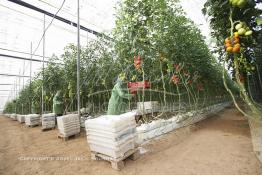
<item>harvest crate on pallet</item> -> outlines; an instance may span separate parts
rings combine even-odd
[[[25,115],[25,125],[31,127],[32,126],[36,126],[40,125],[40,115],[38,114],[28,114],[30,115]]]
[[[128,158],[132,159],[130,160],[135,160],[139,158],[140,154],[139,150],[137,149],[133,149],[128,151],[124,154],[124,156],[118,158],[114,158],[100,153],[94,152],[91,151],[91,159],[94,160],[103,160],[108,161],[110,162],[113,169],[120,170],[124,167],[124,160]]]

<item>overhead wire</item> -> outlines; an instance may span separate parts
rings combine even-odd
[[[42,0],[38,0],[41,2],[51,7],[58,9],[59,8],[53,5],[48,2]],[[103,28],[101,26],[97,26],[96,24],[89,22],[86,20],[82,18],[80,18],[80,20],[92,25],[99,28]],[[61,11],[63,11],[65,13],[74,17],[78,17],[77,16],[67,11],[62,9]]]
[[[14,50],[10,49],[2,48],[0,46],[0,50],[3,50],[11,52],[24,54],[29,55],[31,55],[37,57],[44,57],[42,55],[32,54],[31,54],[28,52]],[[45,55],[45,58],[49,58],[49,59],[52,57],[46,57]],[[40,59],[39,61],[41,61]]]
[[[44,31],[42,36],[38,43],[37,47],[36,48],[33,53],[34,55],[35,53],[39,47],[41,42],[45,36],[46,32],[52,24],[54,20],[56,15],[57,15],[64,5],[65,1],[66,0],[63,0],[63,2],[60,7],[57,11],[53,17],[51,21],[48,25]]]

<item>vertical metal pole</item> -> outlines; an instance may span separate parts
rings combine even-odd
[[[25,67],[25,60],[23,60],[23,83],[22,88],[24,88],[24,79]]]
[[[80,118],[80,50],[81,52],[80,47],[80,13],[79,4],[79,0],[77,0],[77,104],[78,114]]]
[[[21,82],[21,69],[19,69],[19,73],[18,86],[18,93],[17,91],[18,95],[18,99],[19,98],[19,94],[21,90],[21,84],[20,86]],[[20,111],[20,106],[19,109]]]
[[[30,85],[29,83],[30,88],[29,101],[29,112],[31,115],[32,110],[31,112],[32,106],[32,87],[31,83],[32,73],[32,43],[31,41],[30,50]]]
[[[88,45],[88,31],[87,33],[87,47]]]
[[[25,66],[25,60],[23,60],[23,80],[22,84],[23,82],[22,89],[24,89],[24,80]],[[24,114],[24,106],[22,101],[22,114]]]
[[[17,77],[15,78],[14,87],[14,93],[15,107],[15,113],[17,113],[17,100],[16,102],[17,98]]]
[[[42,90],[41,105],[41,113],[43,116],[44,112],[44,69],[45,53],[45,14],[44,14],[43,29],[43,57],[42,62],[43,60],[42,65]]]
[[[21,81],[21,69],[19,69],[19,79],[18,83],[19,81],[18,86],[18,92],[22,91],[21,90],[21,85],[20,87]]]

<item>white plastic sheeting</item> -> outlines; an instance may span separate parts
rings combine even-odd
[[[155,137],[162,135],[171,131],[200,121],[206,118],[209,114],[214,113],[216,113],[222,110],[226,107],[232,104],[231,102],[226,102],[224,103],[216,104],[197,111],[194,111],[183,114],[177,115],[167,120],[160,119],[147,124],[143,124],[140,126],[136,128],[137,136],[136,141],[139,145],[146,141]]]

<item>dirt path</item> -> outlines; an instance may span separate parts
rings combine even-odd
[[[221,175],[262,175],[262,166],[258,161],[253,153],[248,125],[247,121],[232,107],[196,125],[197,130],[188,134],[184,134],[178,133],[182,130],[165,135],[143,146],[148,152],[136,161],[127,160],[125,168],[120,172],[113,170],[108,162],[100,161],[91,161],[89,149],[83,132],[81,137],[67,142],[63,142],[57,139],[56,135],[58,131],[54,130],[46,132],[41,132],[40,127],[28,128],[8,118],[0,117],[0,175],[25,174],[61,174],[65,175],[74,174],[114,175],[121,174],[133,175],[137,174],[148,175]],[[48,160],[23,160],[27,158],[40,158],[49,157]],[[49,160],[52,158],[57,159],[60,157],[67,160]]]

